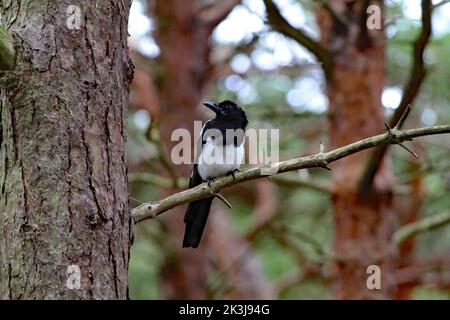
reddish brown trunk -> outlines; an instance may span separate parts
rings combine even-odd
[[[209,58],[209,48],[208,44],[209,34],[198,19],[196,1],[170,0],[157,1],[154,9],[157,22],[156,40],[161,50],[161,54],[158,60],[160,68],[155,76],[159,91],[159,97],[161,104],[161,112],[165,116],[160,122],[160,133],[163,144],[169,151],[176,142],[170,141],[171,134],[175,129],[184,128],[192,132],[194,120],[202,119],[196,110],[201,97],[203,86],[206,80]],[[163,286],[166,297],[176,299],[206,299],[205,290],[207,271],[206,249],[208,238],[204,237],[202,245],[196,250],[182,250],[179,258],[166,265],[164,272],[164,282]],[[176,243],[181,244],[184,227],[183,219],[184,207],[175,209],[171,214],[164,217],[170,234],[174,235]],[[175,168],[177,176],[189,176],[190,166],[182,165]]]
[[[169,150],[177,143],[169,140],[174,129],[184,128],[193,133],[194,121],[202,118],[197,108],[212,76],[212,71],[210,59],[210,38],[213,25],[202,20],[202,16],[197,1],[173,0],[157,0],[154,8],[157,21],[157,28],[156,39],[161,51],[159,59],[159,69],[155,77],[159,92],[159,99],[161,103],[161,113],[165,117],[160,122],[160,131],[163,144]],[[179,257],[166,265],[163,285],[166,297],[180,299],[202,299],[211,297],[207,289],[207,277],[211,267],[211,252],[215,252],[219,239],[210,240],[208,234],[217,233],[214,229],[225,227],[209,221],[199,249],[182,249]],[[236,287],[235,292],[225,293],[225,297],[230,294],[235,298],[268,298],[266,292],[258,289],[262,286],[256,282],[264,282],[262,268],[254,271],[254,276],[259,280],[235,283]],[[181,207],[164,217],[169,233],[173,235],[181,247],[184,228],[183,218],[185,207]],[[236,237],[235,241],[229,241],[226,247],[230,251],[247,247],[243,244],[246,240]],[[192,165],[182,165],[175,168],[177,176],[189,176]],[[248,269],[245,265],[237,271],[233,270],[235,274],[234,278],[242,277]],[[230,224],[228,220],[219,218],[220,224]],[[216,214],[213,204],[212,214]]]
[[[390,241],[395,223],[395,215],[391,193],[391,172],[386,166],[382,167],[375,180],[374,191],[370,194],[360,193],[358,186],[370,152],[365,152],[344,159],[332,166],[334,185],[333,203],[335,224],[333,248],[338,259],[333,263],[334,278],[332,289],[334,296],[341,299],[359,299],[392,298],[395,291],[395,280],[394,275],[396,259],[396,251]],[[367,31],[365,24],[361,25],[363,1],[357,2],[342,1],[332,1],[340,15],[348,18],[350,24],[348,30],[338,29],[331,21],[330,17],[321,12],[318,16],[322,34],[322,43],[335,55],[332,76],[327,87],[330,104],[329,134],[331,148],[338,147],[380,132],[384,121],[384,112],[381,102],[381,96],[385,77],[384,66],[385,40],[382,30]],[[366,270],[369,265],[378,265],[381,269],[381,290],[368,290],[366,283],[368,276]]]
[[[399,202],[398,209],[400,221],[399,225],[405,225],[413,222],[417,220],[419,216],[418,212],[420,211],[423,199],[423,183],[421,175],[416,175],[409,183],[410,188],[409,192],[398,201]],[[403,242],[399,248],[399,252],[398,269],[406,268],[413,263],[415,239],[412,237]],[[410,282],[399,285],[396,295],[397,299],[405,300],[410,298],[412,291],[416,285],[416,283]],[[418,164],[412,164],[409,171],[412,172],[419,169],[420,165]]]

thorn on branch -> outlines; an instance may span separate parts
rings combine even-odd
[[[397,137],[396,132],[403,123],[406,119],[412,107],[408,106],[398,123],[394,129],[391,128],[388,123],[384,123],[387,129],[388,133],[392,138],[392,140],[391,144],[397,144],[407,151],[416,158],[418,158],[418,155],[402,143],[402,141],[412,141],[412,139],[407,139],[401,140]]]
[[[320,167],[327,170],[332,171],[332,169],[328,166],[328,162],[324,159],[322,159],[322,163]],[[324,145],[322,141],[320,141],[319,148],[319,155],[323,155],[325,151],[325,149]]]
[[[404,143],[398,142],[397,144],[407,151],[416,158],[418,158],[418,155],[410,149],[403,144]]]
[[[226,198],[218,192],[215,192],[211,191],[210,193],[221,200],[231,209],[232,209],[232,205],[228,202]]]
[[[385,122],[384,124],[387,129],[388,133],[391,135],[393,135],[392,129],[389,125],[389,124]]]
[[[321,163],[320,167],[327,170],[332,171],[332,170],[328,165],[328,163],[324,158]]]
[[[398,130],[400,130],[402,127],[411,110],[411,106],[409,103],[408,105],[403,113],[400,118],[396,126],[394,127]]]

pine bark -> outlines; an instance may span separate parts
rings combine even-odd
[[[71,1],[80,7],[82,16],[80,28],[68,28],[67,2],[59,0],[5,0],[0,5],[2,22],[15,39],[17,54],[16,68],[10,72],[0,73],[0,137],[1,147],[0,170],[0,299],[127,299],[127,276],[132,223],[129,211],[125,153],[128,86],[132,73],[127,47],[127,25],[130,0],[96,1]],[[81,287],[77,289],[67,285],[71,265],[79,266],[81,273]]]

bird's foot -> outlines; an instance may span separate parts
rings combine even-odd
[[[235,179],[235,173],[240,171],[238,170],[240,169],[235,169],[226,173],[227,176],[231,175],[233,178],[234,181]]]
[[[212,178],[208,177],[210,178],[206,178],[208,179],[206,180],[209,188],[211,188],[211,183],[216,179]]]

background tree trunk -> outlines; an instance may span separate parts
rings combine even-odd
[[[158,121],[162,143],[169,152],[178,141],[171,141],[172,132],[176,129],[183,128],[189,130],[194,138],[194,121],[204,118],[197,108],[209,85],[216,80],[215,68],[219,67],[211,60],[211,37],[214,27],[222,21],[239,1],[223,1],[221,5],[214,6],[208,11],[201,7],[201,1],[169,0],[148,1],[150,12],[154,12],[157,28],[155,34],[155,38],[161,50],[157,67],[153,74],[158,90],[158,96],[155,100],[160,101],[160,109],[165,118]],[[172,299],[200,299],[211,298],[211,294],[208,290],[208,274],[212,268],[211,255],[220,247],[223,253],[234,249],[234,253],[243,252],[248,248],[248,243],[244,237],[237,235],[224,239],[218,229],[232,229],[231,222],[227,216],[222,218],[215,216],[222,214],[215,203],[212,208],[207,226],[200,245],[197,249],[183,249],[177,258],[170,261],[164,266],[163,287],[165,297]],[[247,280],[238,282],[227,294],[229,298],[258,299],[267,298],[271,295],[260,262],[255,255],[250,254],[237,266],[237,257],[226,257],[217,253],[220,266],[236,263],[236,269],[229,268],[225,270],[230,276]],[[185,226],[183,219],[186,207],[175,208],[165,219],[168,232],[175,238],[180,247]],[[174,175],[180,177],[189,177],[192,165],[179,165],[173,167]],[[253,271],[252,277],[248,277],[248,271],[251,267]],[[177,190],[168,190],[169,195]],[[214,233],[214,238],[208,236]]]
[[[333,283],[332,288],[335,298],[344,299],[360,299],[393,298],[395,293],[396,248],[391,241],[391,236],[396,226],[396,219],[391,192],[392,174],[384,163],[377,174],[372,192],[368,194],[358,188],[371,152],[364,152],[346,158],[332,166],[333,170],[334,188],[333,194],[334,234],[333,249],[338,258],[333,264]],[[333,1],[333,5],[340,17],[345,17],[349,27],[344,27],[335,22],[325,10],[319,11],[318,20],[322,34],[322,43],[334,55],[334,63],[331,71],[332,77],[328,82],[327,90],[330,103],[329,133],[330,141],[330,148],[335,148],[369,136],[380,133],[383,129],[382,125],[385,120],[381,97],[385,79],[385,39],[383,30],[369,30],[366,25],[366,10],[365,1]],[[381,269],[381,290],[369,290],[366,285],[368,275],[366,271],[369,265],[378,265]],[[377,1],[378,6],[382,7],[382,1]]]
[[[160,67],[156,76],[159,94],[161,112],[164,116],[159,125],[162,141],[169,155],[171,148],[177,143],[169,138],[175,129],[184,128],[193,133],[194,121],[202,118],[196,109],[201,98],[207,77],[207,71],[209,64],[209,55],[210,51],[208,46],[209,32],[199,21],[197,1],[169,0],[157,0],[153,9],[157,18],[157,25],[156,40],[161,49],[161,53],[158,59]],[[207,299],[206,292],[207,270],[207,256],[208,240],[205,236],[200,247],[196,250],[182,249],[178,260],[166,265],[164,269],[164,281],[163,285],[165,296],[170,299]],[[185,226],[183,222],[185,207],[175,209],[174,213],[164,218],[169,232],[181,246]],[[190,166],[181,165],[173,168],[176,176],[186,177],[190,176]],[[169,195],[176,190],[168,190]]]
[[[81,7],[81,28],[70,30],[67,26],[67,2],[58,0],[26,1],[8,0],[0,5],[1,21],[14,36],[18,50],[17,65],[14,72],[0,74],[1,156],[0,169],[0,295],[3,299],[127,299],[127,277],[131,228],[125,158],[126,123],[128,95],[128,85],[132,72],[127,49],[127,24],[130,1],[116,0],[72,3]],[[72,291],[65,285],[68,278],[67,267],[75,264],[81,269],[81,288]]]

